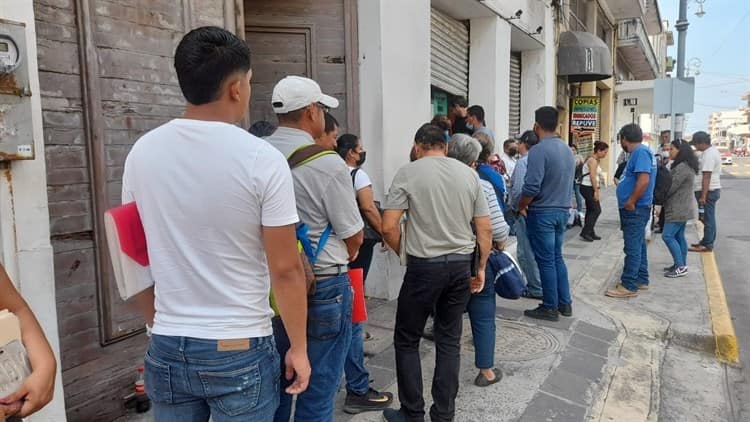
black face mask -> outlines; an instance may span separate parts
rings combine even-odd
[[[511,157],[513,157],[517,155],[518,153],[518,149],[516,148],[510,148],[508,152],[508,156]]]
[[[356,163],[358,167],[363,165],[365,163],[366,157],[366,151],[363,151],[359,153],[360,157],[356,162]]]

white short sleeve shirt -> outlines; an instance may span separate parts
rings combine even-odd
[[[700,163],[700,171],[698,175],[695,179],[695,184],[694,191],[702,191],[702,176],[704,172],[711,172],[711,177],[709,186],[709,190],[713,191],[714,190],[721,189],[720,176],[722,169],[721,155],[717,147],[711,146],[702,153],[699,159]]]
[[[272,334],[271,321],[273,314],[269,304],[270,281],[261,228],[290,225],[298,222],[292,176],[285,159],[280,152],[264,141],[233,125],[217,122],[175,119],[149,132],[137,141],[126,160],[123,178],[123,202],[135,201],[145,229],[151,269],[155,282],[155,318],[153,334],[213,339],[227,339],[268,336]]]
[[[357,171],[354,177],[354,181],[353,186],[354,184],[355,193],[362,189],[372,185],[371,180],[365,171],[360,168]],[[350,175],[356,168],[347,166],[349,167]]]

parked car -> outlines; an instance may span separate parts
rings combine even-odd
[[[722,165],[733,165],[733,159],[731,151],[727,148],[723,147],[718,148],[718,149],[720,153],[722,162]]]

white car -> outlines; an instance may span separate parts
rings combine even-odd
[[[730,152],[728,148],[719,148],[720,156],[721,154],[722,165],[733,165],[733,159],[731,151]]]

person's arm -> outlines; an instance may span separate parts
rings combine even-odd
[[[589,172],[589,176],[594,193],[594,200],[598,202],[599,200],[599,188],[597,168],[598,166],[598,162],[594,157],[590,157],[586,163],[588,167]]]
[[[134,307],[143,317],[149,329],[154,325],[155,309],[154,302],[155,304],[154,285],[141,292],[136,294],[133,298]]]
[[[396,254],[400,254],[400,249],[401,235],[399,227],[399,222],[405,211],[402,209],[386,209],[382,219],[382,234],[384,241]]]
[[[475,226],[477,242],[480,254],[476,277],[471,282],[471,293],[478,293],[484,289],[486,264],[492,247],[492,229],[489,216],[483,216],[481,217],[474,217],[473,220]]]
[[[348,257],[348,261],[351,262],[357,258],[360,248],[363,243],[364,239],[364,233],[362,229],[354,235],[343,240],[347,248]]]
[[[702,190],[700,200],[700,204],[704,206],[707,201],[708,193],[709,191],[712,173],[711,171],[703,171],[702,174],[702,184],[701,182]]]
[[[22,343],[26,348],[32,372],[17,391],[4,398],[0,398],[0,410],[4,416],[11,416],[26,417],[34,413],[50,402],[53,396],[57,365],[56,359],[41,327],[31,309],[13,285],[3,266],[0,264],[0,309],[7,309],[18,317],[21,327]]]
[[[320,159],[337,160],[336,164],[330,163],[334,167],[332,176],[323,193],[322,202],[325,209],[326,216],[337,236],[346,244],[349,262],[355,260],[364,239],[363,228],[363,223],[352,186],[351,175],[344,162],[337,156],[327,156]]]
[[[375,204],[373,196],[373,191],[371,186],[368,186],[361,189],[357,192],[357,197],[361,212],[367,220],[371,227],[377,231],[377,232],[382,234],[382,218]]]
[[[305,391],[308,385],[311,373],[311,369],[307,354],[307,339],[306,335],[307,317],[307,297],[305,275],[297,247],[295,224],[278,227],[263,227],[263,240],[274,298],[290,342],[291,346],[285,357],[286,379],[290,380],[295,377],[294,383],[285,390],[289,394],[299,394]]]
[[[522,196],[519,205],[519,213],[526,215],[526,210],[535,197],[539,194],[544,176],[545,167],[544,154],[541,150],[541,145],[537,145],[536,147],[531,149],[528,154],[526,174],[524,180],[524,184],[522,190]]]
[[[624,208],[631,211],[635,209],[636,204],[638,200],[645,192],[649,185],[650,179],[650,173],[640,172],[642,173],[637,173],[637,177],[635,186],[633,191],[631,195],[627,201],[624,205]]]

